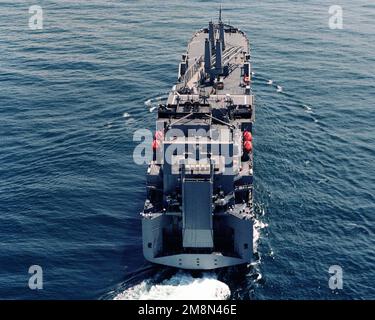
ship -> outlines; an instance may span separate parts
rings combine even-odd
[[[255,119],[255,107],[252,89],[252,71],[249,39],[245,33],[238,28],[223,22],[220,8],[219,22],[209,22],[208,26],[196,32],[189,42],[187,52],[183,55],[179,64],[177,80],[167,98],[158,105],[156,127],[151,147],[152,155],[147,170],[147,196],[141,216],[142,228],[143,252],[145,259],[153,263],[187,270],[208,270],[247,265],[254,259],[253,236],[253,229],[255,218],[253,200],[254,196],[253,175],[253,126]]]

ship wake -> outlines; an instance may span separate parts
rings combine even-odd
[[[145,101],[144,104],[149,110],[151,112],[152,112],[157,109],[158,106],[162,101],[167,99],[168,98],[168,94],[164,94],[156,97],[151,98]]]
[[[194,277],[189,272],[179,271],[171,277],[158,283],[153,279],[148,279],[127,289],[115,297],[114,300],[226,300],[230,298],[231,294],[229,287],[224,283],[218,280],[217,275],[212,272],[202,273],[200,277]]]

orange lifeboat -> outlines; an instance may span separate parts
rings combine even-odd
[[[252,143],[251,141],[245,141],[243,147],[244,147],[244,151],[247,153],[250,153],[251,152],[253,148]]]
[[[252,133],[249,131],[244,131],[243,135],[244,141],[252,141]]]

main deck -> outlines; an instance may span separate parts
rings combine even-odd
[[[204,46],[209,33],[209,29],[202,29],[194,34],[189,43],[186,55],[183,55],[179,73],[179,81],[174,89],[170,94],[168,98],[167,104],[174,105],[177,98],[180,103],[193,100],[196,101],[199,97],[206,97],[206,101],[214,107],[224,107],[229,97],[233,100],[233,105],[244,105],[251,106],[254,104],[253,97],[251,90],[251,79],[249,41],[245,34],[240,30],[231,26],[223,24],[225,36],[224,44],[222,45],[221,62],[221,66],[217,66],[217,52],[211,52],[211,59],[206,59],[207,53]],[[207,65],[208,61],[213,67],[210,71]],[[215,34],[220,30],[214,30]]]

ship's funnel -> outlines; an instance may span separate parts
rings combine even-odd
[[[219,38],[216,43],[216,59],[215,68],[218,73],[221,74],[222,72],[223,67],[222,66],[222,44]]]
[[[224,51],[225,49],[225,36],[224,25],[221,21],[219,24],[219,35],[222,46],[222,50]]]
[[[213,51],[215,48],[215,43],[214,26],[212,21],[210,22],[209,23],[209,40],[211,44],[211,50]]]
[[[205,71],[208,75],[210,73],[211,67],[211,58],[212,54],[211,51],[211,47],[209,39],[206,39],[205,42]]]

